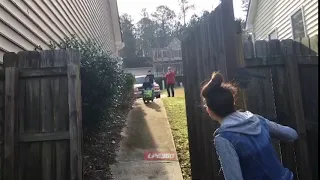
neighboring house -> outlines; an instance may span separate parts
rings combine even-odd
[[[118,51],[123,48],[124,44],[122,40],[119,21],[118,9],[116,0],[77,0],[73,1],[69,0],[65,1],[61,0],[0,0],[0,62],[5,52],[17,52],[27,50],[34,50],[38,45],[43,49],[49,49],[50,42],[57,43],[61,42],[66,37],[70,37],[74,34],[83,40],[90,39],[95,39],[99,45],[102,45],[104,51],[112,54],[113,56],[118,57]]]
[[[152,66],[150,67],[145,67],[129,68],[125,68],[125,72],[128,73],[130,73],[135,76],[147,75],[148,71],[151,70],[152,70]]]
[[[152,62],[151,58],[145,57],[136,57],[134,58],[125,58],[123,61],[123,65],[125,72],[133,74],[134,76],[138,76],[145,75],[149,72],[148,71],[153,69]]]
[[[164,76],[167,71],[168,67],[172,67],[176,69],[177,76],[178,75],[183,75],[182,59],[181,46],[181,42],[178,38],[174,38],[166,47],[162,48],[156,48],[152,49],[153,59],[153,68],[155,76]]]
[[[311,37],[318,34],[318,0],[255,0],[251,0],[247,17],[246,25],[246,29],[253,34],[253,40],[287,39],[294,39],[307,36]]]

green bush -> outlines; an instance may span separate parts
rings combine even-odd
[[[70,38],[65,38],[63,42],[55,46],[53,44],[50,48],[54,49],[57,47],[63,49],[71,49],[79,51],[81,55],[81,85],[82,97],[83,127],[85,131],[89,130],[89,131],[98,126],[103,119],[112,120],[109,116],[111,114],[112,108],[122,105],[127,102],[133,88],[134,80],[123,71],[117,60],[101,50],[101,48],[93,40],[81,41],[73,36]]]

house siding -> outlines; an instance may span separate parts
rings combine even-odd
[[[6,52],[16,52],[24,50],[34,50],[35,46],[40,46],[44,49],[49,49],[50,42],[58,43],[66,37],[70,37],[73,33],[82,40],[95,39],[105,52],[108,52],[116,56],[118,55],[115,39],[115,34],[114,30],[110,4],[109,0],[78,0],[74,1],[58,0],[4,0],[0,0],[0,61],[2,61],[3,55]]]
[[[307,35],[311,37],[318,34],[318,0],[283,0],[279,1],[267,0],[260,0],[257,9],[256,16],[254,21],[253,30],[254,36],[256,40],[264,40],[268,39],[268,36],[272,31],[276,30],[278,39],[292,39],[293,37],[291,25],[291,16],[301,8],[303,8],[303,10],[305,25]]]

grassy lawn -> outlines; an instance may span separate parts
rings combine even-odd
[[[189,151],[188,138],[187,125],[185,105],[185,100],[183,87],[178,89],[175,89],[175,97],[173,98],[168,98],[166,96],[166,91],[163,92],[163,97],[166,97],[166,98],[162,98],[164,105],[166,109],[173,136],[180,164],[181,167],[184,180],[191,180],[191,173],[190,160]]]

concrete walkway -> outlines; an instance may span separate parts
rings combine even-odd
[[[144,160],[144,152],[176,152],[170,128],[165,110],[163,105],[161,99],[156,99],[155,102],[145,105],[141,100],[137,100],[128,116],[127,125],[122,134],[124,137],[120,144],[120,148],[117,157],[117,164],[115,164],[110,168],[116,180],[183,180],[182,175],[178,160],[176,159],[172,161],[148,161]]]

